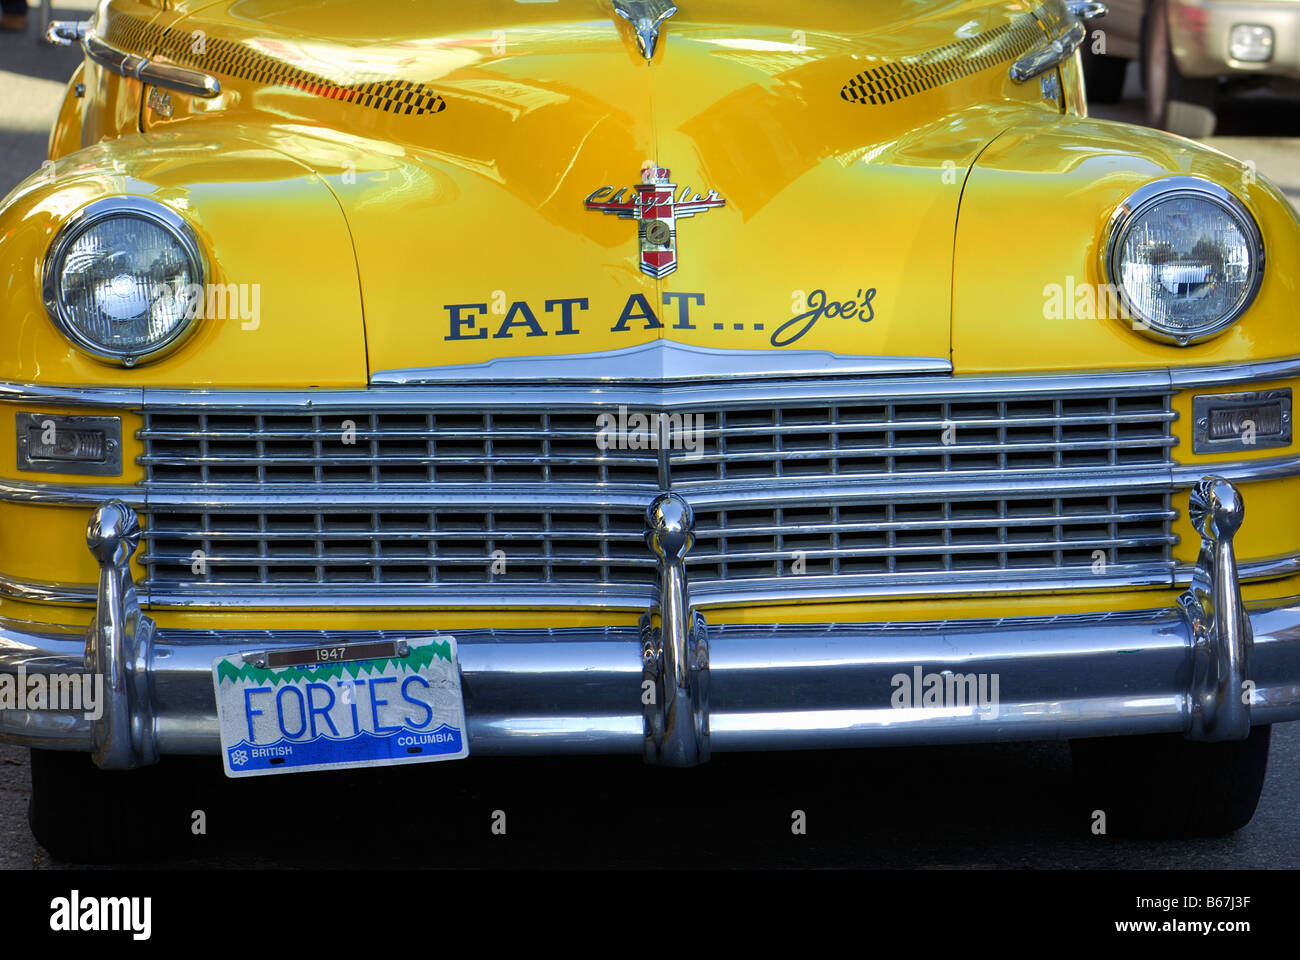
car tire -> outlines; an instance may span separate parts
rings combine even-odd
[[[1070,741],[1078,794],[1090,825],[1100,822],[1098,812],[1104,814],[1106,834],[1153,838],[1184,838],[1222,835],[1244,827],[1254,815],[1264,782],[1271,728],[1265,725],[1253,727],[1247,740],[1216,742],[1189,741],[1180,734],[1144,735]]]
[[[1169,31],[1168,0],[1153,0],[1143,24],[1143,81],[1146,121],[1150,125],[1188,138],[1197,139],[1212,135],[1216,125],[1215,103],[1217,96],[1217,80],[1213,78],[1187,78],[1179,72],[1172,50]]]
[[[88,754],[32,749],[30,766],[32,789],[28,812],[29,823],[36,840],[55,858],[70,863],[98,864],[133,862],[158,853],[158,821],[153,815],[159,806],[159,799],[170,796],[157,767],[140,770],[104,771],[95,766]]]
[[[1105,104],[1115,104],[1121,101],[1129,60],[1092,53],[1085,45],[1082,49],[1082,59],[1086,98],[1089,102]]]

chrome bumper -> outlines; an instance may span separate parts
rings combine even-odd
[[[637,627],[456,631],[472,754],[642,753],[650,762],[681,766],[707,761],[709,752],[1087,737],[1172,731],[1205,740],[1244,738],[1251,726],[1300,719],[1300,597],[1246,608],[1241,602],[1232,539],[1244,516],[1240,496],[1229,482],[1208,476],[1192,491],[1190,515],[1204,539],[1194,581],[1176,608],[1132,612],[990,620],[847,624],[709,625],[690,604],[683,558],[693,543],[690,507],[673,493],[658,497],[647,516],[647,538],[660,561],[660,612]],[[127,564],[139,534],[131,509],[115,501],[96,509],[87,538],[101,566],[96,617],[88,632],[0,620],[0,678],[63,674],[103,676],[104,710],[97,720],[69,711],[0,709],[0,739],[43,748],[88,751],[106,769],[154,763],[160,754],[216,754],[220,750],[210,668],[216,656],[369,638],[383,634],[297,631],[178,631],[157,629],[139,609]],[[894,706],[898,676],[996,676],[997,705]]]

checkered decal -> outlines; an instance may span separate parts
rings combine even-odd
[[[110,15],[104,36],[104,40],[120,50],[144,56],[148,56],[155,41],[162,31],[148,22],[133,16],[110,11]]]
[[[1047,38],[1034,16],[1019,16],[985,33],[949,44],[924,53],[863,71],[849,81],[841,90],[842,99],[865,104],[881,105],[890,103],[1016,59]]]
[[[144,56],[163,54],[176,63],[214,74],[271,86],[290,86],[318,96],[400,115],[418,115],[439,113],[447,107],[444,99],[423,84],[405,80],[389,79],[341,84],[235,42],[215,37],[205,37],[201,53],[195,53],[195,39],[190,31],[162,28],[129,15],[117,15],[111,19],[104,39],[118,48]]]

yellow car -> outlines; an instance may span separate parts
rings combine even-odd
[[[829,0],[812,4],[669,0],[442,3],[104,0],[89,21],[54,23],[50,39],[85,49],[50,137],[50,159],[0,204],[0,444],[13,451],[0,461],[0,738],[33,748],[32,824],[41,843],[65,858],[120,857],[140,844],[120,819],[146,768],[176,755],[210,755],[232,777],[497,755],[640,754],[652,765],[695,766],[716,752],[1039,739],[1071,739],[1090,831],[1219,833],[1247,823],[1260,793],[1271,724],[1300,718],[1300,457],[1293,430],[1300,223],[1280,193],[1249,165],[1167,134],[1088,118],[1077,50],[1096,7],[1049,0]]]

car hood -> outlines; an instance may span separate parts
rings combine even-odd
[[[304,70],[305,82],[265,86],[243,95],[243,107],[273,114],[283,149],[312,166],[333,188],[351,229],[360,280],[370,369],[376,381],[487,375],[670,377],[675,374],[949,368],[953,237],[963,181],[979,150],[1008,125],[1006,109],[1038,109],[1011,89],[1003,62],[994,69],[957,69],[939,84],[898,86],[877,104],[862,95],[868,72],[973,37],[1001,36],[1029,15],[1008,5],[932,4],[918,21],[913,2],[828,3],[807,11],[733,0],[693,2],[663,25],[653,62],[646,62],[630,26],[594,0],[547,3],[302,3],[243,0],[193,15],[224,20],[246,45]],[[675,231],[674,258],[659,247],[643,258],[642,226],[628,202],[652,179],[657,213]]]

